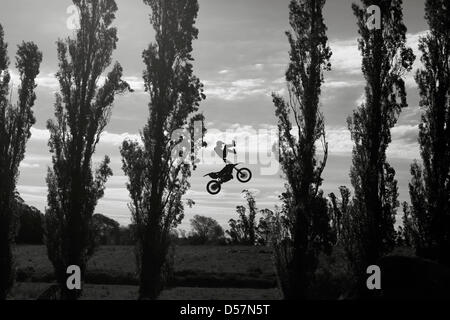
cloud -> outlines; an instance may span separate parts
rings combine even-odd
[[[257,157],[257,155],[265,152],[267,155],[276,156],[273,149],[278,139],[278,130],[276,126],[267,124],[257,128],[253,126],[235,124],[229,126],[228,130],[221,131],[209,128],[205,137],[208,147],[203,154],[204,160],[208,163],[216,158],[213,149],[217,141],[223,141],[229,143],[235,139],[237,143],[237,148],[241,153],[250,154],[250,163],[252,163],[251,157]],[[418,158],[419,150],[417,139],[418,135],[418,125],[406,125],[398,125],[391,130],[392,142],[388,149],[388,154],[390,157],[410,159]],[[339,154],[351,154],[354,145],[349,130],[345,127],[326,127],[326,136],[329,147],[329,152]],[[322,150],[320,142],[317,143],[318,150]],[[295,136],[295,129],[293,133]],[[252,160],[256,161],[256,158]]]
[[[364,85],[364,81],[354,80],[346,80],[342,81],[336,80],[329,79],[331,80],[326,80],[323,85],[324,88],[335,89],[350,88],[363,86]]]
[[[262,64],[258,63],[258,64],[253,65],[253,68],[256,70],[263,70],[264,68],[264,64]]]
[[[138,134],[123,133],[119,134],[115,133],[110,133],[106,131],[101,134],[100,142],[103,144],[108,144],[114,146],[120,146],[125,139],[138,140],[140,139],[140,135]],[[48,141],[50,137],[50,132],[46,129],[38,129],[33,127],[31,130],[32,135],[31,138],[32,141]]]
[[[54,74],[49,73],[44,75],[41,74],[36,77],[36,83],[39,87],[43,87],[49,89],[56,90],[59,88],[59,84],[57,79],[56,79]],[[15,89],[16,88],[20,85],[20,77],[19,73],[15,70],[9,70],[9,73],[11,77],[10,84],[10,85],[14,85]]]
[[[234,124],[223,130],[218,130],[213,128],[209,128],[205,136],[205,140],[208,144],[208,148],[214,148],[217,141],[223,141],[230,144],[232,140],[235,140],[237,145],[237,149],[243,152],[255,152],[271,150],[271,146],[278,138],[278,131],[276,126],[272,125],[261,125],[257,127],[249,125]]]
[[[356,107],[359,107],[366,102],[366,98],[365,93],[362,93],[355,102]]]
[[[216,81],[207,80],[203,82],[205,86],[205,93],[208,98],[214,98],[229,101],[233,101],[244,100],[250,97],[256,97],[261,96],[266,97],[270,97],[273,92],[278,92],[283,94],[285,92],[284,85],[284,81],[280,81],[278,80],[272,81],[260,78],[250,79],[239,79],[227,81],[222,80]]]
[[[26,168],[30,169],[35,168],[39,168],[40,166],[39,164],[35,163],[22,162],[20,165],[21,168]]]
[[[362,59],[361,54],[358,48],[358,43],[356,38],[353,39],[330,41],[330,47],[333,53],[331,59],[332,69],[345,74],[361,74],[361,67]],[[408,85],[413,84],[414,70],[421,66],[420,59],[421,54],[418,49],[419,39],[427,33],[427,31],[423,31],[413,34],[408,33],[406,36],[407,40],[407,46],[412,48],[417,57],[413,69],[413,71],[404,76]]]
[[[43,75],[39,75],[36,80],[36,82],[38,86],[48,88],[54,90],[58,90],[59,88],[59,83],[54,74],[55,73],[48,73],[50,74]]]
[[[260,87],[264,85],[265,81],[264,79],[241,79],[239,80],[234,81],[230,84],[234,87],[240,88],[243,89],[250,89]]]
[[[44,162],[48,162],[50,159],[50,155],[37,154],[27,153],[25,156],[25,157],[24,161],[30,163]]]
[[[228,101],[241,101],[249,98],[270,96],[272,92],[280,90],[284,85],[285,81],[282,77],[287,66],[287,62],[281,63],[285,60],[283,57],[283,61],[277,60],[265,63],[260,62],[256,63],[239,65],[231,68],[226,67],[208,75],[203,82],[205,86],[205,93],[208,98],[218,99]]]
[[[31,141],[48,141],[50,137],[50,132],[46,129],[39,129],[32,127],[31,130]]]
[[[421,38],[427,35],[428,31],[422,31],[415,34],[407,34],[407,46],[412,48],[415,55],[416,55],[416,59],[413,65],[411,72],[407,73],[404,78],[406,87],[409,88],[416,88],[417,84],[414,78],[417,70],[423,67],[423,65],[421,61],[422,53],[419,49],[419,43]]]
[[[45,195],[47,192],[47,187],[41,186],[22,185],[21,185],[17,187],[18,191],[22,194],[32,194],[37,195],[35,194],[41,195]]]
[[[326,138],[328,143],[329,153],[351,153],[353,148],[353,144],[350,133],[347,128],[341,128],[337,129],[326,129]],[[321,150],[320,148],[317,150]]]
[[[408,159],[416,159],[419,155],[419,145],[417,141],[418,131],[418,125],[398,125],[391,130],[392,141],[388,148],[387,153],[388,156],[393,158]],[[327,137],[327,141],[329,145],[329,153],[345,154],[349,154],[352,152],[354,144],[351,138],[351,134],[347,128],[327,128],[326,131]]]
[[[38,87],[39,88],[52,89],[50,90],[55,91],[59,89],[59,83],[55,76],[55,73],[50,73],[44,74],[40,73],[36,78],[36,83]],[[15,89],[16,88],[20,85],[20,77],[19,72],[18,74],[16,70],[10,70],[11,81],[10,84],[14,85]]]
[[[358,49],[357,39],[351,39],[349,40],[342,40],[330,41],[330,47],[333,53],[330,60],[332,65],[332,69],[341,72],[349,74],[361,74],[361,55]]]
[[[38,88],[49,89],[52,91],[58,91],[60,87],[59,82],[55,76],[56,72],[52,72],[50,73],[42,74],[42,73],[37,76],[36,81]],[[142,77],[136,76],[124,76],[122,79],[130,84],[131,88],[138,92],[144,92],[145,90],[144,82]],[[20,76],[15,70],[11,70],[10,73],[11,77],[11,81],[16,88],[20,83]],[[97,85],[101,86],[105,83],[106,79],[105,75],[99,77]]]
[[[270,96],[272,92],[279,92],[283,95],[286,90],[284,89],[285,77],[279,77],[273,80],[273,75],[278,73],[282,74],[287,64],[277,60],[269,64],[263,64],[259,63],[240,67],[236,69],[224,69],[217,72],[223,77],[218,79],[211,78],[205,81],[205,92],[208,97],[229,101],[236,101],[258,96]],[[333,54],[331,58],[332,70],[331,77],[326,79],[323,85],[323,89],[335,90],[347,88],[355,88],[364,86],[364,81],[361,77],[361,64],[362,58],[358,46],[357,38],[351,39],[330,41],[330,46],[332,50]],[[414,78],[415,71],[422,65],[419,60],[420,56],[418,49],[419,38],[425,34],[425,31],[414,34],[407,34],[407,45],[413,48],[414,52],[418,57],[414,65],[413,71],[404,75],[404,77],[407,87],[415,87],[416,85]],[[246,75],[249,78],[235,78],[238,76]],[[335,77],[339,73],[339,78]]]
[[[139,141],[141,139],[139,134],[134,134],[124,133],[120,134],[112,133],[106,131],[102,133],[100,140],[102,144],[107,144],[115,146],[119,146],[122,145],[123,141],[127,139],[133,140],[137,140]]]
[[[239,79],[232,81],[203,81],[205,88],[205,94],[209,97],[226,100],[229,101],[240,100],[253,96],[270,95],[271,91],[270,86],[265,85],[266,81],[263,79]]]
[[[273,81],[272,83],[277,84],[285,84],[286,82],[286,78],[284,77],[280,77],[282,78],[279,78]]]
[[[29,205],[33,206],[40,210],[41,212],[45,211],[47,196],[47,191],[48,191],[46,186],[19,185],[18,184],[17,189],[20,194],[21,198]]]
[[[138,92],[145,92],[145,86],[144,81],[141,77],[133,76],[126,76],[128,77],[123,77],[123,80],[127,82],[131,87],[134,90]]]
[[[413,144],[417,143],[418,139],[419,131],[419,126],[417,125],[401,125],[394,127],[391,131],[393,141],[394,140],[403,141],[409,144]]]

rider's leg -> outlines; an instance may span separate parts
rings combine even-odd
[[[223,149],[223,159],[226,164],[227,161],[227,150],[228,152],[226,144]]]

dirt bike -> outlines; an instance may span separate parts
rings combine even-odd
[[[242,169],[235,168],[242,163],[233,164],[229,163],[219,172],[212,172],[205,175],[204,177],[208,176],[213,179],[207,185],[207,191],[212,195],[217,195],[221,190],[221,185],[233,179],[233,173],[235,169],[237,171],[236,176],[238,180],[242,183],[246,183],[250,181],[252,177],[252,172],[247,168],[240,168]]]

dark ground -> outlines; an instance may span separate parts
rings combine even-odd
[[[161,294],[160,299],[255,299],[268,300],[279,299],[279,293],[276,287],[276,278],[270,249],[263,247],[229,246],[178,246],[175,251],[174,278],[167,289]],[[135,268],[134,248],[125,246],[104,246],[99,248],[94,257],[90,260],[86,276],[83,297],[85,299],[136,299],[138,289]],[[17,282],[11,294],[11,299],[35,299],[50,286],[54,280],[53,271],[44,246],[17,246],[15,251],[17,272]]]

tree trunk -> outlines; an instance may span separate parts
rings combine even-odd
[[[13,264],[13,259],[12,250],[9,237],[9,223],[6,223],[5,218],[6,217],[2,217],[0,221],[1,230],[0,233],[0,296],[0,300],[5,300],[7,297],[10,288],[12,284],[13,270],[12,266]]]
[[[145,241],[142,245],[142,251],[140,265],[140,277],[139,300],[156,300],[160,293],[162,288],[161,275],[161,269],[164,262],[164,256],[161,255],[161,249],[153,238],[153,242]]]
[[[295,228],[294,248],[292,260],[288,268],[290,276],[289,282],[291,283],[289,286],[289,291],[285,293],[285,300],[303,300],[307,298],[310,285],[309,281],[311,280],[308,273],[308,265],[310,262],[307,258],[308,238],[307,221],[305,209],[297,205],[295,209],[295,215],[296,219],[295,224]]]
[[[0,213],[0,300],[5,300],[13,283],[13,258],[11,240],[10,236],[11,234],[11,218],[12,214],[10,208],[10,202],[7,198],[0,206],[0,210],[2,210]]]

